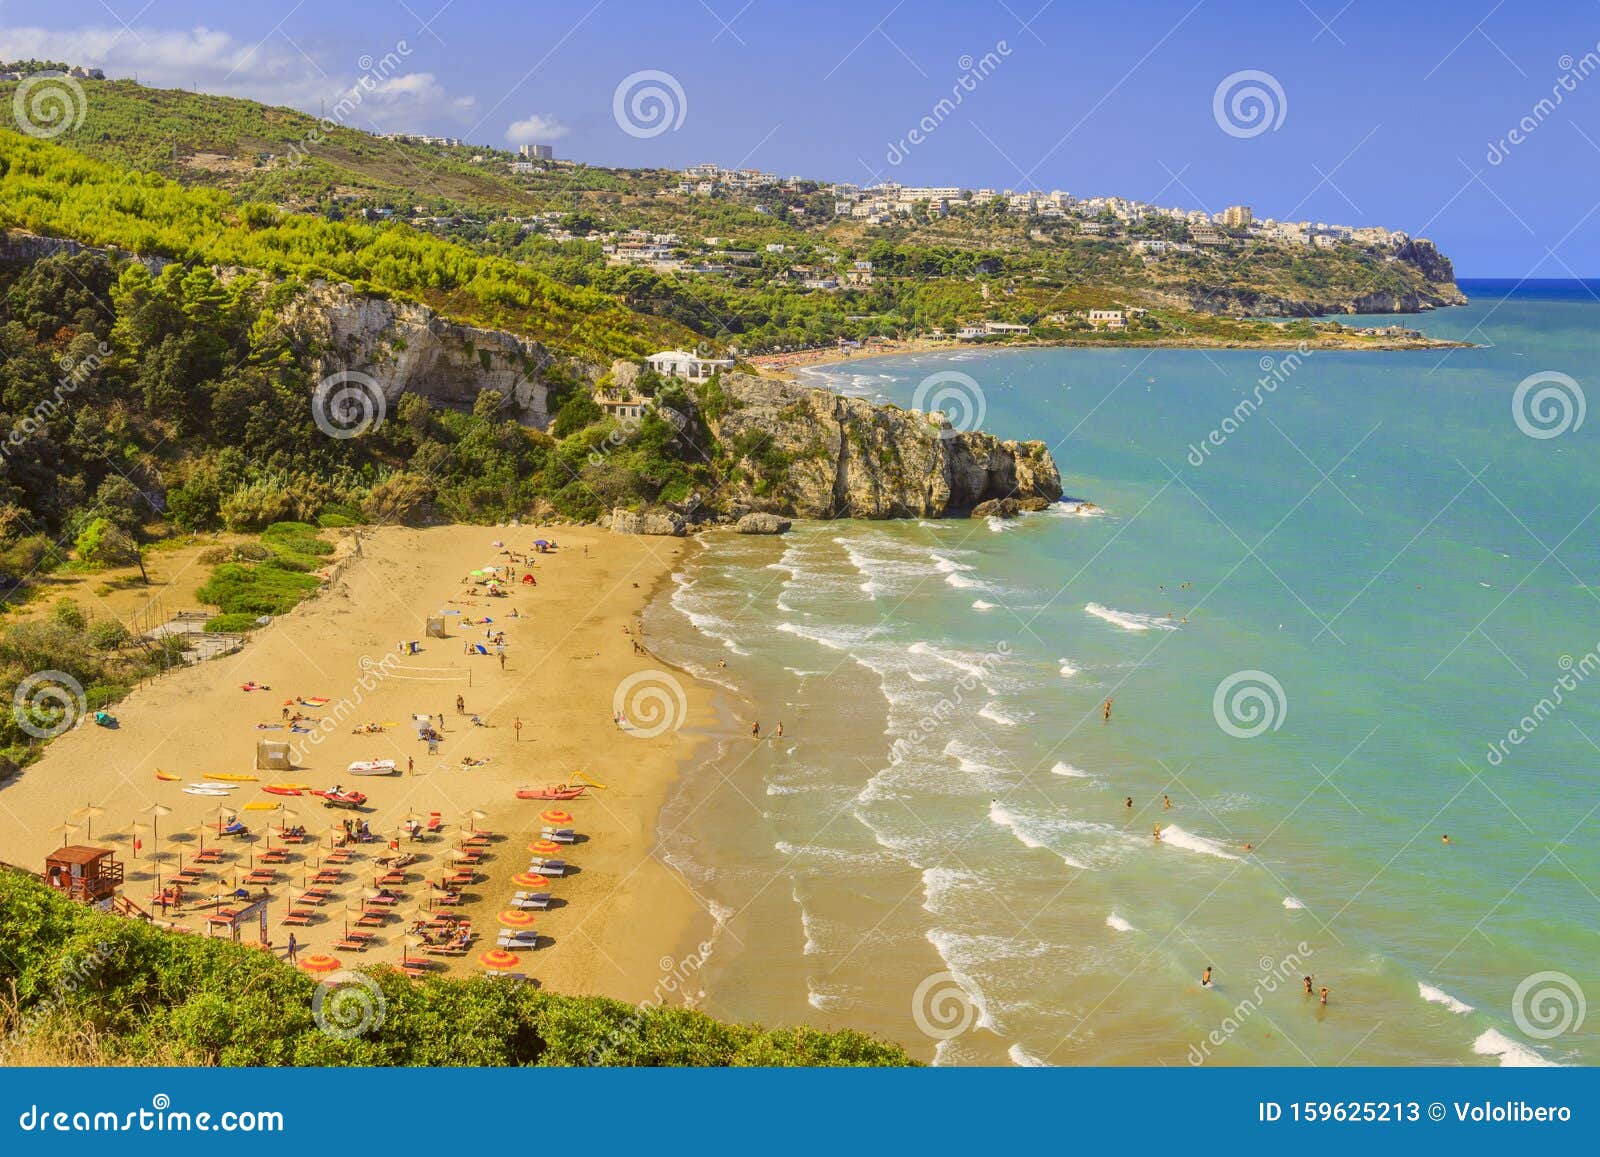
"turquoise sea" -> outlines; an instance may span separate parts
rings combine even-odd
[[[720,1017],[865,1029],[903,1042],[922,1058],[956,1064],[1597,1064],[1600,1055],[1600,878],[1600,414],[1578,421],[1600,361],[1600,298],[1580,283],[1464,283],[1470,306],[1395,321],[1480,348],[1382,353],[1053,349],[869,359],[809,372],[818,385],[909,406],[930,373],[967,374],[990,432],[1049,443],[1071,497],[1093,501],[1011,520],[801,523],[782,540],[717,535],[647,614],[654,646],[727,689],[710,759],[688,772],[661,821],[665,856],[722,919],[704,979],[704,1008]]]

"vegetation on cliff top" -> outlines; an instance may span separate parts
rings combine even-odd
[[[347,1037],[322,1030],[318,1021],[349,1029],[336,1015],[339,992],[314,1006],[318,981],[257,947],[161,931],[135,919],[105,914],[61,898],[29,875],[0,870],[0,992],[0,1063],[377,1066],[668,1065],[723,1066],[902,1066],[914,1063],[896,1046],[851,1031],[823,1032],[805,1028],[771,1030],[719,1022],[693,1010],[641,1007],[606,998],[564,996],[487,978],[410,980],[392,969],[378,967],[342,981],[345,997],[360,1004],[368,1030]]]

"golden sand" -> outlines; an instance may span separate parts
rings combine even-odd
[[[228,856],[168,919],[203,935],[209,908],[199,901],[246,874],[277,816],[243,807],[253,801],[282,803],[315,838],[294,854],[266,892],[273,950],[284,953],[290,932],[281,919],[330,848],[329,832],[346,818],[363,819],[387,842],[408,814],[442,813],[442,835],[400,847],[424,857],[409,873],[397,913],[420,909],[472,820],[497,835],[458,912],[471,918],[477,938],[463,959],[434,958],[439,969],[468,972],[493,940],[548,807],[569,810],[584,841],[561,852],[579,871],[550,885],[559,905],[535,916],[544,947],[524,954],[519,970],[555,991],[642,999],[653,993],[663,960],[710,922],[685,884],[653,856],[656,816],[681,763],[694,753],[693,731],[712,719],[708,696],[691,678],[634,649],[640,610],[693,544],[574,528],[451,527],[370,531],[318,596],[254,634],[242,652],[152,680],[115,707],[119,729],[84,724],[56,740],[41,759],[0,790],[0,860],[38,870],[46,853],[67,842],[114,848],[127,868],[126,895],[148,910],[157,885],[200,848],[199,828],[231,810],[253,829],[256,839],[220,842]],[[330,951],[347,965],[399,961],[405,941],[401,915],[387,920],[363,954],[331,948],[358,915],[387,843],[361,844],[312,926],[293,929],[302,952]],[[558,552],[531,556],[537,587],[514,581],[509,598],[490,598],[463,579],[471,570],[507,562],[494,540],[521,554],[539,537],[560,541]],[[642,686],[667,688],[659,703],[681,724],[646,739],[647,720],[622,729],[613,721],[614,695],[629,677],[655,670]],[[355,788],[370,797],[363,812],[328,809],[314,796],[278,797],[260,790],[274,781]],[[605,788],[561,805],[517,800],[516,789],[571,780],[579,769]],[[300,756],[292,773],[255,770],[257,739],[289,741]],[[486,628],[461,622],[488,616],[507,637],[506,669],[493,654],[468,657],[463,643],[484,641]],[[293,708],[322,721],[304,735],[278,727],[286,700],[326,696],[327,706]],[[438,755],[430,756],[411,724],[413,714],[442,715],[445,729]],[[219,775],[256,775],[223,798],[186,794],[184,788]],[[395,759],[402,774],[356,778],[345,771],[351,761]],[[443,611],[461,611],[445,617],[450,639],[426,638],[426,619]],[[392,658],[399,640],[420,640],[421,654]],[[458,694],[488,726],[475,726],[455,709]],[[367,721],[388,725],[382,734],[351,734]],[[252,944],[259,935],[253,924],[240,937]],[[242,691],[251,680],[271,690]]]

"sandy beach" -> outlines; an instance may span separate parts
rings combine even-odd
[[[330,833],[346,818],[366,821],[381,841],[358,845],[312,925],[293,929],[301,951],[330,951],[349,966],[400,960],[407,918],[422,908],[472,822],[496,834],[456,913],[471,918],[476,935],[467,957],[432,958],[440,969],[467,973],[490,947],[548,807],[569,810],[581,841],[560,853],[578,871],[549,883],[557,904],[536,916],[541,946],[518,969],[553,990],[641,1000],[653,994],[666,957],[710,930],[710,920],[680,879],[654,857],[656,819],[663,799],[713,716],[706,688],[634,647],[640,610],[694,544],[576,527],[448,527],[367,531],[320,594],[255,634],[242,652],[152,680],[115,707],[119,728],[79,725],[0,791],[0,860],[39,871],[46,853],[65,843],[115,848],[127,871],[126,895],[148,910],[157,887],[206,843],[227,855],[166,919],[205,935],[206,897],[245,876],[282,819],[247,802],[284,804],[312,836],[265,889],[273,950],[283,955],[291,931],[281,919],[331,849]],[[331,948],[361,913],[362,899],[407,814],[441,813],[443,831],[420,843],[401,838],[400,851],[418,853],[394,910],[363,953]],[[537,586],[514,581],[503,599],[462,580],[475,569],[508,562],[495,542],[522,555],[538,537],[559,541],[558,551],[528,555]],[[327,809],[317,797],[267,795],[264,783],[354,787],[370,797],[363,811]],[[517,800],[517,788],[571,781],[580,770],[597,786],[569,804]],[[298,755],[293,773],[255,770],[259,739],[289,741]],[[201,836],[225,812],[234,812],[254,830],[248,841]],[[411,716],[444,714],[444,733],[435,756],[417,736]],[[219,775],[257,776],[221,797],[184,792]],[[352,761],[395,759],[400,774],[354,778],[345,770]],[[491,630],[506,632],[506,660],[464,652]],[[632,688],[625,727],[614,722],[614,696],[626,681]],[[302,732],[291,732],[281,717],[286,704],[309,717]],[[450,638],[426,638],[426,619],[442,613]],[[419,654],[394,657],[401,640],[419,640]],[[648,700],[670,716],[658,735]],[[367,721],[385,725],[379,734],[352,734]],[[254,923],[240,937],[256,942]]]

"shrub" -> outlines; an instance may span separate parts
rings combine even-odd
[[[234,612],[220,614],[208,620],[203,627],[206,632],[217,633],[242,633],[255,628],[260,617],[249,613]]]
[[[123,623],[115,619],[102,619],[95,622],[87,628],[87,639],[91,646],[100,651],[108,651],[113,650],[127,642],[131,637],[131,633]]]
[[[224,613],[236,613],[254,616],[284,614],[320,584],[316,577],[280,569],[269,569],[263,565],[252,567],[237,563],[226,563],[217,567],[207,582],[195,594],[205,604],[216,606]]]

